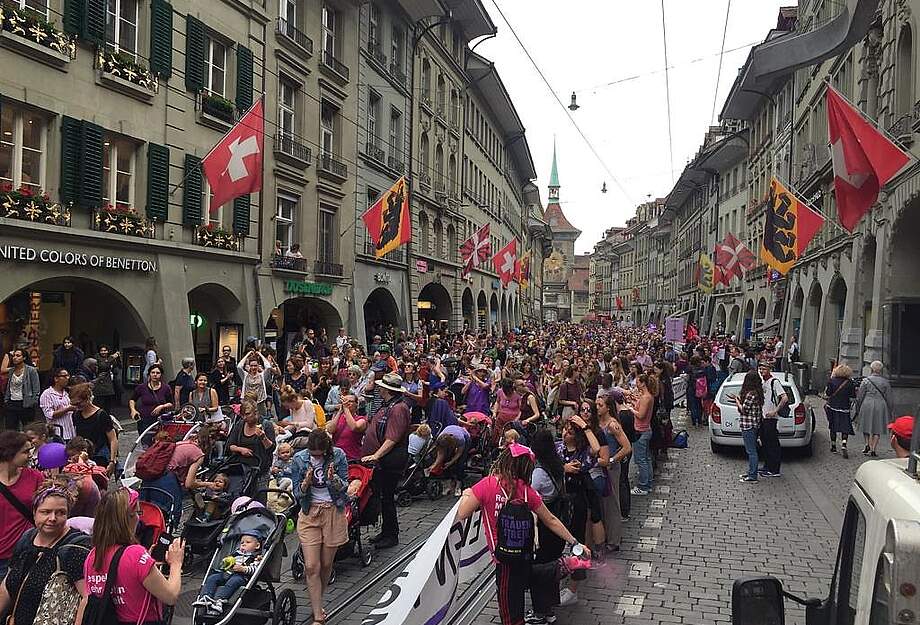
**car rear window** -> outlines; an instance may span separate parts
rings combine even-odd
[[[736,384],[724,383],[721,387],[718,395],[716,401],[721,404],[730,404],[734,402],[727,395],[736,395],[740,392],[741,384]]]

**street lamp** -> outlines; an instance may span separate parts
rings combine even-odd
[[[576,111],[581,107],[577,104],[576,97],[576,93],[573,91],[571,95],[570,106],[569,104],[568,109],[571,111]]]

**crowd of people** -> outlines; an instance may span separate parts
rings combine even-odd
[[[262,490],[271,487],[290,493],[314,624],[325,623],[323,600],[338,549],[350,541],[347,510],[365,485],[351,476],[350,465],[373,468],[368,486],[381,520],[372,542],[379,551],[401,543],[397,500],[410,472],[460,498],[459,518],[481,509],[495,563],[503,625],[555,623],[557,608],[573,605],[591,567],[618,552],[633,498],[647,496],[653,490],[656,464],[674,444],[673,414],[677,375],[693,426],[703,425],[720,383],[731,373],[745,373],[737,401],[749,465],[742,482],[780,475],[780,451],[775,422],[790,400],[772,372],[788,368],[799,356],[795,341],[785,350],[778,338],[756,345],[689,334],[684,342],[671,344],[653,327],[557,323],[493,333],[426,328],[413,333],[383,327],[364,347],[341,329],[334,338],[308,327],[281,350],[250,338],[239,361],[225,346],[210,371],[197,371],[194,358],[182,359],[174,376],[167,376],[154,339],[147,340],[143,378],[126,402],[140,433],[188,406],[207,424],[187,440],[172,441],[162,473],[143,480],[175,496],[165,511],[176,527],[184,521],[181,502],[191,500],[194,520],[205,522],[231,511],[230,478],[220,472],[204,480],[201,471],[215,455],[248,466],[256,477],[252,496],[270,505]],[[4,391],[4,429],[0,436],[0,611],[12,614],[17,622],[43,622],[40,615],[58,613],[56,623],[80,623],[84,610],[96,610],[111,592],[121,622],[158,622],[179,594],[185,544],[177,538],[163,556],[166,574],[136,538],[139,493],[118,485],[120,421],[113,416],[119,353],[101,345],[95,358],[86,358],[69,337],[64,340],[45,388],[23,349],[11,349],[0,366]],[[872,402],[889,402],[887,382],[877,374],[856,385],[848,368],[837,367],[826,391],[833,446],[839,433],[845,454],[852,400],[858,400],[869,455],[890,426],[890,408],[883,413]],[[209,571],[194,606],[216,615],[257,570],[267,536],[254,531],[240,537],[231,566]],[[904,423],[892,430],[892,446],[905,443]],[[525,593],[529,588],[532,610],[525,612]],[[759,438],[765,464],[757,463]]]

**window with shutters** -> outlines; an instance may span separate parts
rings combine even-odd
[[[276,231],[276,241],[280,241],[282,250],[287,251],[296,242],[295,233],[295,223],[299,201],[299,197],[293,194],[283,193],[279,192],[277,200],[277,212],[275,217]]]
[[[336,225],[336,208],[326,205],[321,205],[319,209],[318,237],[317,246],[317,260],[323,263],[336,263],[335,242],[337,238]]]
[[[205,89],[210,94],[225,97],[226,70],[227,64],[227,49],[225,45],[210,36],[207,41],[205,61]]]
[[[127,140],[107,137],[103,143],[103,205],[110,205],[117,210],[131,210],[135,207],[134,200],[135,162],[136,146]]]
[[[138,30],[138,0],[106,0],[106,47],[114,52],[127,54],[136,58]]]
[[[24,187],[38,193],[44,187],[47,144],[47,128],[45,120],[35,113],[17,108],[5,103],[0,109],[0,183],[11,185],[14,190]]]

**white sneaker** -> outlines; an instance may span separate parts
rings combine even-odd
[[[632,495],[639,496],[647,496],[650,492],[641,488],[637,486],[638,487],[633,487],[631,491],[630,491]]]
[[[197,598],[191,605],[194,607],[206,607],[210,606],[213,600],[210,596],[202,595]]]
[[[562,607],[571,606],[577,604],[578,600],[577,592],[573,592],[570,588],[566,587],[561,590],[559,595],[560,599],[559,605]]]

